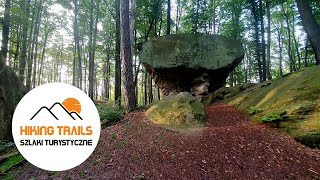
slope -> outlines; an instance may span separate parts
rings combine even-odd
[[[314,67],[304,68],[295,73],[284,76],[284,77],[275,79],[271,81],[256,85],[244,91],[237,95],[227,99],[225,101],[241,110],[249,111],[250,113],[254,115],[252,119],[257,122],[271,122],[272,125],[280,128],[292,135],[299,141],[311,147],[320,148],[320,66],[316,66]]]

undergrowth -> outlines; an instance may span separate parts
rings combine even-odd
[[[96,106],[99,113],[100,119],[103,122],[114,122],[120,120],[121,118],[124,114],[124,112],[123,108],[119,106],[112,102],[108,102],[104,104],[100,104]]]

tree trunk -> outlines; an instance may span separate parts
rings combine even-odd
[[[296,71],[294,61],[292,55],[291,37],[291,30],[289,20],[289,16],[287,12],[284,8],[284,5],[282,5],[282,9],[284,13],[285,11],[285,14],[284,14],[287,27],[288,37],[288,53],[289,57],[290,69],[290,73],[294,71]]]
[[[94,0],[91,0],[90,18],[90,27],[89,44],[89,89],[88,93],[90,98],[93,100],[94,98],[93,94],[94,86],[94,47],[95,49],[94,44],[93,30],[94,32],[93,25],[93,14],[94,4]]]
[[[150,105],[153,101],[153,84],[152,86],[153,82],[152,84],[152,78],[150,74],[148,77],[148,82],[149,92],[148,90],[149,96],[148,94],[149,99],[149,103]]]
[[[146,70],[145,69],[144,76],[145,74],[144,79],[144,105],[147,105],[147,98],[148,96],[147,91],[147,86],[148,82],[147,78],[148,80],[148,75]]]
[[[48,37],[50,32],[50,28],[49,27],[45,27],[45,34],[43,47],[41,57],[40,67],[38,73],[38,87],[41,83],[42,78],[41,78],[43,74],[42,75],[43,64],[45,56],[46,46]]]
[[[265,81],[266,81],[267,67],[266,61],[265,44],[265,37],[264,22],[263,15],[262,0],[259,0],[259,14],[260,20],[261,36],[261,44],[262,66],[262,80]]]
[[[120,22],[121,46],[121,50],[123,69],[123,73],[125,100],[125,108],[127,112],[131,112],[132,111],[136,108],[135,97],[135,92],[133,79],[132,58],[130,34],[129,11],[129,0],[120,0]]]
[[[37,26],[35,23],[37,23],[37,16],[35,20],[35,18],[36,8],[33,8],[32,17],[31,26],[29,34],[28,56],[27,67],[27,73],[26,86],[30,91],[31,87],[31,83],[32,69],[32,58],[34,47],[35,36],[33,35],[32,37],[32,34],[36,34],[35,33]],[[37,7],[37,1],[35,1],[35,7]],[[35,25],[35,29],[34,26],[34,24]],[[33,29],[34,28],[34,31]]]
[[[79,88],[82,89],[82,63],[80,47],[79,37],[78,26],[78,0],[74,0],[74,31],[74,35],[76,48],[75,48],[77,52],[78,66],[78,80]]]
[[[171,18],[171,5],[170,0],[167,0],[167,34],[170,34]]]
[[[38,36],[40,28],[41,19],[42,11],[42,0],[41,0],[39,4],[38,12],[37,17],[38,18],[39,18],[37,22],[37,26],[35,32],[35,52],[33,56],[34,60],[33,58],[33,72],[32,83],[32,87],[35,88],[36,84],[37,67],[38,48]]]
[[[309,39],[313,49],[315,53],[316,60],[316,64],[319,65],[320,63],[320,27],[317,23],[313,14],[312,15],[312,10],[307,0],[296,0],[297,6],[298,6],[298,10],[300,14],[304,28],[310,38]]]
[[[116,24],[116,33],[115,38],[116,36],[115,54],[115,93],[115,100],[118,105],[121,105],[121,69],[120,50],[120,0],[116,0],[115,6],[116,12],[116,20],[115,18]]]
[[[2,26],[2,35],[1,52],[1,59],[0,61],[2,61],[6,63],[7,59],[8,45],[9,36],[10,20],[10,10],[11,0],[5,0],[4,19],[3,17]]]
[[[283,75],[282,66],[282,58],[283,44],[283,40],[281,30],[283,28],[282,23],[281,21],[281,25],[278,29],[277,27],[277,35],[279,50],[279,76],[282,76]]]
[[[28,27],[28,21],[29,13],[30,1],[32,0],[27,0],[27,2],[24,2],[24,11],[26,15],[23,25],[22,36],[22,48],[19,63],[19,78],[22,83],[24,83],[25,77],[25,70],[27,54],[27,45]]]
[[[270,4],[269,0],[267,0],[266,4],[267,16],[267,25],[268,23],[267,28],[268,26],[267,31],[267,60],[266,68],[267,72],[266,73],[268,80],[271,80],[272,78],[270,70],[271,70],[270,63],[271,65],[270,49],[271,51],[271,25],[270,8]]]
[[[254,17],[254,24],[255,34],[256,52],[256,60],[258,64],[259,81],[262,82],[263,80],[263,74],[261,64],[260,44],[259,41],[259,34],[258,21],[259,23],[257,12],[256,4],[255,0],[250,0],[251,4],[251,6],[252,10],[251,10]]]
[[[308,67],[308,43],[309,45],[308,35],[306,39],[305,50],[304,65],[304,67]]]

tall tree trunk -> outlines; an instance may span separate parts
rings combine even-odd
[[[304,63],[304,67],[308,67],[308,46],[309,42],[308,37],[307,35],[305,46],[305,52]]]
[[[40,67],[38,73],[38,87],[41,83],[41,82],[43,74],[43,64],[45,56],[46,47],[47,43],[47,41],[50,31],[50,27],[47,27],[46,25],[45,30],[45,34],[43,47],[41,57]]]
[[[39,8],[36,10],[38,10],[37,17],[38,18],[37,25],[35,32],[35,51],[33,57],[34,58],[33,61],[33,70],[32,83],[32,87],[34,88],[36,87],[37,67],[38,50],[38,36],[40,28],[41,19],[42,11],[42,0],[41,0],[39,4]]]
[[[148,75],[146,70],[145,69],[144,76],[144,105],[147,105],[148,98],[147,98],[148,96],[147,91],[147,86],[148,82],[147,78],[148,80]]]
[[[171,18],[171,5],[170,0],[167,0],[167,34],[170,34]]]
[[[32,0],[27,0],[27,2],[24,2],[24,11],[26,15],[23,25],[22,36],[22,48],[19,63],[19,78],[22,83],[24,83],[25,77],[25,70],[27,54],[27,45],[28,27],[28,19],[29,15],[30,1]]]
[[[116,20],[115,18],[116,24],[116,36],[115,34],[116,39],[115,52],[115,92],[115,100],[118,105],[121,105],[121,69],[120,50],[120,0],[116,0],[115,6],[116,12]]]
[[[290,69],[290,73],[294,71],[296,71],[295,66],[295,65],[292,54],[291,37],[291,30],[290,26],[289,17],[287,10],[285,10],[283,3],[282,5],[282,9],[285,14],[284,14],[287,27],[288,37],[288,53],[289,57]]]
[[[150,74],[148,77],[148,85],[149,89],[148,92],[149,96],[148,94],[149,99],[149,103],[150,105],[153,101],[153,87],[152,78]]]
[[[37,24],[37,19],[35,19],[36,8],[33,8],[31,24],[29,34],[28,51],[27,72],[26,86],[30,91],[31,87],[31,83],[32,69],[32,57],[34,45],[35,36],[31,34],[35,34],[35,33],[37,26],[33,31],[34,25],[36,22]],[[35,1],[35,7],[37,7],[37,1]]]
[[[181,0],[177,0],[176,4],[177,3],[176,7],[177,5],[176,10],[176,24],[175,28],[176,26],[175,32],[177,35],[179,28],[180,23],[181,9],[180,11],[181,7],[180,8],[181,4]]]
[[[17,32],[17,37],[16,35],[17,40],[15,50],[14,57],[13,68],[15,72],[18,72],[18,67],[17,62],[18,64],[18,59],[20,52],[21,36],[21,26],[20,23],[17,27],[16,34]]]
[[[72,75],[72,85],[75,86],[76,86],[76,78],[77,80],[76,75],[76,42],[75,44],[76,40],[74,38],[73,49],[73,60]]]
[[[281,35],[282,24],[281,22],[281,27],[279,28],[278,29],[278,38],[279,54],[279,76],[282,76],[283,75],[282,66],[282,59],[283,43],[283,39]]]
[[[135,92],[133,78],[132,60],[131,43],[130,37],[131,37],[130,33],[129,12],[129,0],[120,0],[120,21],[121,47],[121,51],[123,67],[123,76],[125,91],[124,90],[125,96],[125,108],[127,112],[130,112],[136,108],[135,97]]]
[[[262,63],[262,80],[265,81],[266,81],[267,67],[266,61],[265,44],[265,37],[264,22],[263,13],[262,0],[259,0],[259,16],[260,20],[261,36],[261,47]]]
[[[315,53],[316,60],[316,64],[319,65],[320,63],[320,27],[317,23],[313,14],[312,15],[312,10],[307,0],[296,0],[297,6],[298,6],[298,10],[300,14],[304,28],[308,35],[312,47]]]
[[[78,0],[74,0],[74,36],[77,53],[78,65],[78,80],[79,88],[82,89],[82,63],[81,54],[79,37],[78,26]]]
[[[271,62],[270,52],[271,50],[271,24],[270,7],[270,2],[271,1],[267,0],[266,4],[267,18],[267,25],[268,23],[267,28],[268,26],[267,31],[267,58],[266,71],[267,71],[266,73],[268,80],[271,80],[272,78],[270,70],[271,70],[271,66],[270,68]]]
[[[89,35],[89,81],[89,86],[88,93],[89,97],[93,100],[94,96],[93,98],[94,81],[94,76],[93,72],[94,68],[92,64],[93,64],[92,62],[94,61],[93,56],[93,51],[92,53],[93,47],[93,20],[94,2],[95,1],[91,0],[90,16]]]
[[[2,60],[5,64],[7,60],[8,44],[9,37],[10,21],[10,12],[11,0],[5,0],[4,19],[3,17],[2,26],[2,35],[1,52],[1,62]]]
[[[257,12],[256,4],[255,0],[250,0],[251,4],[251,6],[252,10],[251,10],[254,17],[254,24],[255,34],[256,54],[256,60],[258,64],[259,81],[262,82],[263,80],[263,75],[261,63],[260,45],[259,40],[259,28],[258,26],[259,20]]]

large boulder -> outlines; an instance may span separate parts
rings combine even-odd
[[[161,90],[162,94],[166,96],[172,94],[176,94],[180,92],[190,92],[194,95],[200,95],[212,92],[225,85],[226,79],[231,71],[240,63],[244,56],[244,50],[240,41],[217,35],[195,34],[180,34],[178,35],[169,35],[156,38],[144,44],[143,45],[139,55],[140,59],[148,72],[150,73],[154,81]]]
[[[27,88],[23,85],[14,72],[1,61],[0,64],[0,140],[12,140],[12,133],[11,126],[13,114],[16,106],[20,100],[27,92]]]
[[[201,127],[204,125],[205,119],[204,105],[188,92],[181,92],[174,96],[164,98],[153,105],[148,109],[146,113],[146,117],[156,124],[167,125],[171,127],[182,128],[188,128]]]

